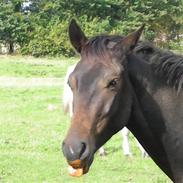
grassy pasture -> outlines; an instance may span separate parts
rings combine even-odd
[[[77,58],[66,59],[64,58],[57,59],[35,58],[31,57],[11,56],[0,56],[0,76],[22,77],[63,77],[65,73],[65,71],[68,66],[68,65],[73,64],[79,59]]]
[[[96,153],[95,158],[88,174],[80,178],[73,178],[67,175],[67,164],[60,150],[60,145],[66,133],[69,126],[69,118],[63,114],[61,106],[61,99],[62,87],[24,87],[20,88],[14,87],[1,87],[0,90],[0,183],[104,183],[143,183],[170,183],[169,180],[153,162],[150,158],[142,159],[140,153],[131,134],[130,139],[131,150],[133,154],[132,158],[124,157],[121,150],[121,138],[119,134],[115,135],[105,146],[107,153],[107,157],[100,157]],[[74,63],[73,59],[63,61],[44,59],[37,59],[25,57],[0,57],[0,76],[19,77],[63,77],[67,66]],[[38,70],[44,71],[37,74]]]

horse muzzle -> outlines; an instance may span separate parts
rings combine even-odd
[[[82,142],[76,139],[75,139],[71,141],[73,142],[71,143],[69,143],[66,139],[63,143],[62,146],[62,150],[65,157],[69,165],[68,169],[69,173],[69,175],[77,177],[82,176],[82,175],[87,173],[91,164],[93,160],[93,153],[91,153],[89,149],[89,145],[85,142],[82,141]]]

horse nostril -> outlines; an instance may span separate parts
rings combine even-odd
[[[61,145],[61,148],[64,149],[65,143],[65,141],[63,141]]]
[[[64,140],[61,144],[61,149],[65,157],[64,145],[65,147],[65,143]]]
[[[86,143],[82,142],[81,145],[80,158],[82,156],[86,149]]]

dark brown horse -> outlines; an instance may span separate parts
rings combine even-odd
[[[177,183],[183,182],[183,94],[182,90],[183,84],[183,57],[175,55],[169,52],[165,52],[143,42],[138,42],[140,36],[143,30],[143,25],[140,29],[125,37],[117,36],[96,36],[88,40],[74,20],[72,20],[69,29],[70,40],[75,49],[80,53],[81,58],[74,71],[70,76],[69,80],[69,84],[72,89],[74,98],[73,107],[74,111],[70,128],[66,137],[63,143],[63,152],[69,164],[76,170],[82,170],[82,173],[87,173],[93,160],[94,154],[101,146],[117,132],[125,126],[134,134],[155,162],[166,174],[173,181]]]

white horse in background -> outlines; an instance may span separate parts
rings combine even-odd
[[[68,79],[71,73],[74,71],[76,64],[68,67],[66,75],[64,80],[63,97],[63,108],[65,113],[69,114],[70,117],[72,117],[73,113],[73,94],[71,89],[69,85],[68,84]],[[123,152],[125,156],[131,156],[131,152],[130,151],[128,139],[129,131],[125,126],[120,132],[122,137],[122,146]],[[142,157],[147,157],[148,155],[144,149],[141,145],[136,138],[137,145],[139,148],[141,152]],[[102,146],[99,150],[99,154],[102,156],[105,155],[105,152],[103,147]]]

